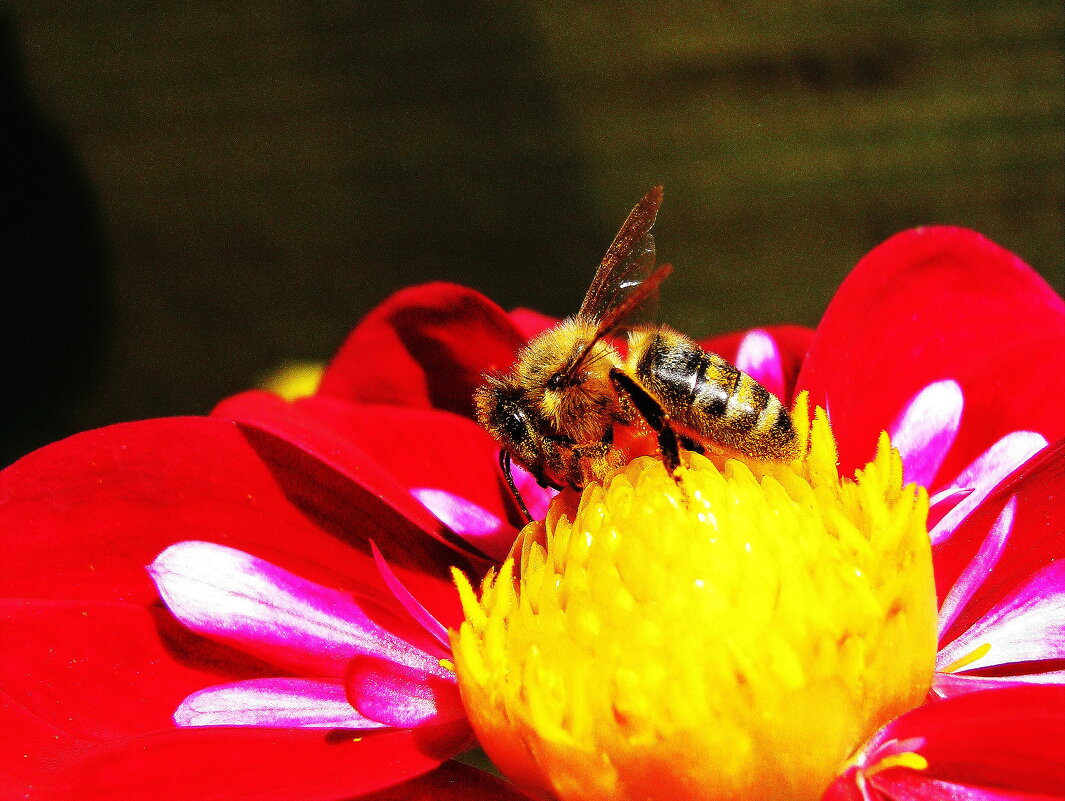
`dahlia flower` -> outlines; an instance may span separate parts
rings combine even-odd
[[[507,732],[480,726],[493,707],[477,706],[452,648],[485,601],[471,587],[495,587],[522,522],[499,474],[495,444],[472,420],[471,394],[484,371],[505,369],[526,340],[555,321],[524,309],[507,314],[473,291],[437,283],[400,292],[372,312],[352,333],[311,397],[291,401],[257,390],[226,400],[210,417],[151,420],[87,432],[39,450],[0,473],[0,518],[5,544],[0,781],[4,796],[47,799],[160,798],[190,799],[521,798],[525,791],[578,798],[568,781],[594,778],[603,759],[624,759],[595,739],[591,763],[538,751],[539,758],[503,764],[518,787],[450,759],[470,745],[472,720],[490,753],[507,757]],[[858,708],[861,736],[836,763],[811,767],[830,799],[981,799],[1058,797],[1065,789],[1060,743],[1065,730],[1062,533],[1063,420],[1065,305],[1018,259],[967,230],[930,228],[899,235],[867,256],[844,283],[815,333],[793,326],[760,329],[703,343],[752,374],[788,403],[802,391],[838,452],[815,459],[814,491],[830,466],[842,479],[881,464],[883,497],[916,515],[894,535],[924,564],[913,521],[927,510],[931,563],[917,584],[938,595],[938,654],[934,601],[920,614],[883,666],[900,690]],[[518,476],[533,515],[556,527],[563,516],[527,475]],[[625,695],[653,723],[657,708],[640,708],[640,682]],[[869,592],[894,575],[879,557],[866,565],[883,573]],[[702,465],[746,484],[739,467]],[[529,531],[526,556],[548,540]],[[660,774],[663,788],[683,785],[682,776]],[[523,742],[543,744],[545,731],[528,730]],[[463,605],[453,587],[452,570],[462,575]]]

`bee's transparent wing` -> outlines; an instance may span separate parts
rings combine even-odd
[[[596,322],[600,321],[614,310],[626,305],[626,301],[655,271],[655,244],[650,231],[662,201],[662,186],[656,186],[646,194],[631,212],[604,257],[580,308],[579,315]],[[638,305],[641,310],[654,305],[653,295],[649,294]],[[631,315],[636,308],[630,308],[627,313]]]

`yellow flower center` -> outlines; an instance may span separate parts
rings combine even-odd
[[[884,434],[874,460],[852,480],[838,478],[834,441],[825,414],[818,408],[811,425],[804,396],[794,410],[795,425],[809,446],[805,455],[788,465],[691,455],[675,481],[656,458],[640,457],[599,486],[558,496],[544,522],[526,526],[510,559],[484,580],[479,600],[464,576],[456,575],[466,620],[451,639],[463,701],[482,746],[499,768],[525,789],[546,798],[649,801],[655,799],[817,799],[856,748],[884,722],[921,702],[931,685],[936,641],[936,612],[924,488],[902,484],[902,464]]]
[[[260,388],[274,393],[288,401],[293,401],[313,395],[317,390],[326,366],[319,362],[287,362],[259,383]]]

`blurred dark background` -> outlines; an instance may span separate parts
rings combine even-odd
[[[506,307],[526,305],[562,315],[575,309],[600,256],[628,210],[652,183],[665,182],[668,197],[656,230],[660,256],[678,265],[662,297],[662,318],[698,336],[766,322],[816,323],[835,287],[859,257],[892,233],[917,224],[954,223],[978,229],[1022,256],[1062,291],[1064,254],[1063,6],[1059,1],[969,2],[581,2],[339,1],[139,3],[24,1],[1,5],[4,235],[2,460],[77,429],[138,417],[206,412],[220,397],[247,387],[287,359],[326,359],[364,311],[401,285],[444,278],[476,286]]]

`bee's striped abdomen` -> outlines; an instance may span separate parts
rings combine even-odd
[[[700,440],[717,442],[743,454],[767,459],[788,459],[797,455],[796,437],[790,416],[780,401],[755,380],[716,354],[704,352],[692,341],[670,328],[636,330],[630,338],[630,363],[640,384],[661,403],[678,432]]]

